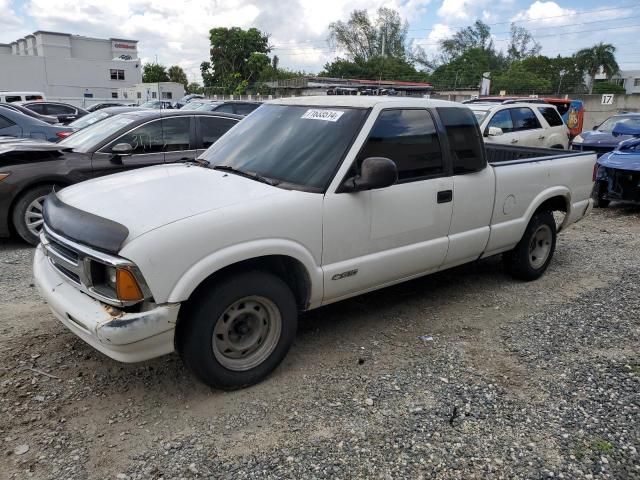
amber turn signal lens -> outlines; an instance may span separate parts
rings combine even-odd
[[[143,294],[132,272],[126,269],[118,268],[116,271],[116,290],[117,296],[120,301],[138,301],[143,299]]]
[[[0,181],[1,181],[8,177],[9,175],[9,173],[0,173]]]

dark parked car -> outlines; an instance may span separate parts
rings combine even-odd
[[[42,225],[42,201],[52,190],[96,177],[131,169],[165,163],[193,160],[238,122],[243,117],[221,113],[166,111],[140,109],[117,115],[80,130],[56,144],[45,142],[0,142],[0,237],[9,235],[12,227],[27,243],[36,244]]]
[[[141,108],[137,107],[128,107],[123,106],[119,107],[109,107],[92,112],[66,125],[72,130],[64,133],[60,135],[65,138],[75,132],[113,116],[122,113],[138,110]]]
[[[85,109],[89,112],[92,112],[106,108],[113,107],[121,106],[125,106],[125,104],[121,103],[113,102],[115,103],[98,103],[90,106]]]
[[[22,138],[28,138],[54,142],[59,140],[64,137],[64,133],[72,130],[67,127],[49,124],[27,115],[10,109],[0,109],[0,136],[4,136]]]
[[[57,117],[47,115],[43,115],[35,112],[19,104],[15,103],[0,103],[0,108],[8,109],[19,112],[49,124],[54,124],[59,123]]]
[[[195,108],[196,111],[212,111],[228,113],[233,113],[239,115],[246,116],[263,104],[261,102],[243,101],[210,101],[208,102],[197,102],[202,104]],[[191,102],[189,103],[182,109],[190,109]]]
[[[616,146],[615,150],[604,154],[598,160],[596,164],[595,181],[593,195],[595,207],[607,208],[611,200],[633,203],[640,206],[640,122],[636,124],[617,123],[611,133],[618,138],[627,138]]]
[[[21,105],[37,113],[56,117],[59,123],[61,123],[65,125],[89,113],[87,110],[65,103],[45,101],[36,101],[32,102],[22,102]]]
[[[606,153],[615,149],[620,142],[632,138],[632,135],[614,135],[614,129],[618,124],[622,124],[628,127],[640,128],[640,113],[628,113],[624,114],[620,114],[610,117],[597,127],[596,125],[592,131],[585,131],[573,139],[571,149],[579,151],[595,151],[599,157]]]
[[[148,101],[141,104],[140,107],[150,109],[175,109],[170,101],[161,100],[163,101],[157,100],[150,100],[152,101]]]

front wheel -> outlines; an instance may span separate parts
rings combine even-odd
[[[278,277],[268,273],[256,271],[234,275],[212,285],[208,291],[202,292],[188,310],[187,318],[182,319],[176,339],[177,347],[186,365],[203,381],[210,386],[226,390],[232,390],[258,383],[271,373],[282,361],[294,340],[297,327],[297,305],[293,294],[287,284]]]
[[[528,281],[537,279],[543,275],[552,259],[556,243],[556,224],[552,212],[547,211],[534,214],[526,229],[524,234],[520,241],[512,251],[503,254],[503,258],[507,271],[515,278]]]
[[[599,181],[594,184],[592,199],[594,200],[594,208],[606,208],[610,205],[610,200],[606,198],[608,186],[607,182]]]

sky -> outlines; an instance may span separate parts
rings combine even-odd
[[[479,19],[490,25],[497,50],[506,50],[510,22],[527,28],[542,46],[542,54],[550,56],[567,55],[601,41],[614,44],[618,48],[617,57],[622,70],[640,70],[640,2],[636,0],[622,0],[612,3],[589,0],[400,0],[386,1],[364,0],[42,0],[0,0],[0,43],[9,43],[37,30],[45,30],[105,38],[114,37],[139,40],[138,49],[143,63],[157,61],[166,66],[177,64],[182,67],[191,81],[200,81],[199,64],[207,59],[209,47],[208,30],[214,27],[255,27],[270,34],[270,42],[279,58],[282,67],[314,73],[319,72],[324,64],[342,53],[331,48],[327,42],[329,23],[347,19],[352,9],[367,9],[373,15],[378,7],[384,6],[396,9],[409,24],[408,40],[411,44],[422,46],[429,54],[437,54],[438,41]]]

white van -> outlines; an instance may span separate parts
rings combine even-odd
[[[36,101],[41,100],[45,100],[45,95],[41,92],[26,92],[4,91],[0,91],[0,102],[7,102],[9,103],[13,102]]]

